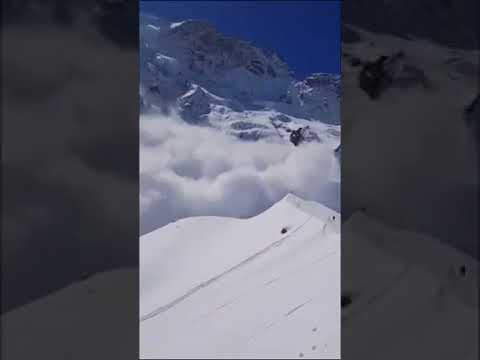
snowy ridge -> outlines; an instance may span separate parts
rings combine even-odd
[[[267,210],[251,219],[239,219],[215,217],[199,217],[180,220],[141,237],[140,302],[141,358],[176,357],[220,357],[224,356],[243,357],[295,356],[295,349],[325,358],[338,357],[340,333],[339,274],[340,259],[339,214],[317,203],[305,201],[290,194]],[[280,345],[273,339],[278,336],[290,338]],[[299,328],[299,336],[295,339],[293,328]],[[157,345],[161,337],[163,346]],[[308,345],[309,340],[318,342]],[[182,338],[182,347],[177,343]],[[318,349],[316,355],[312,348]]]
[[[332,217],[335,224],[340,224],[340,214],[335,212],[323,205],[317,202],[304,200],[295,195],[290,193],[284,197],[283,201],[288,203],[294,206],[295,208],[304,212],[319,219],[328,219]],[[338,227],[336,231],[341,231]]]
[[[208,280],[230,268],[267,247],[288,236],[293,232],[283,235],[279,232],[282,227],[300,228],[308,220],[319,224],[319,228],[323,228],[324,221],[335,216],[336,220],[334,224],[339,224],[340,220],[339,214],[318,203],[304,201],[290,193],[282,200],[264,212],[250,219],[240,219],[209,216],[186,218],[144,235],[140,238],[141,264],[141,271],[145,272],[146,276],[141,284],[141,307],[147,307],[141,310],[141,317],[146,316],[147,312],[152,309],[148,306],[147,294],[151,294],[152,290],[148,286],[151,282],[150,273],[154,273],[159,265],[159,256],[168,258],[167,251],[179,251],[192,253],[188,264],[179,265],[174,262],[161,262],[161,268],[165,269],[170,265],[176,278],[171,280],[175,284],[170,297],[164,283],[161,292],[161,296],[167,304],[196,285]],[[209,260],[210,256],[215,259],[218,255],[220,261],[201,271],[191,271],[196,267]],[[199,247],[204,248],[209,247],[210,254],[203,259],[198,256]],[[189,277],[186,285],[180,286],[178,282],[179,274],[184,273]],[[240,239],[232,237],[234,230],[241,233]],[[221,257],[225,252],[232,255],[229,257]],[[233,247],[240,251],[232,251]],[[223,239],[227,234],[229,239]],[[155,305],[159,299],[155,298]]]
[[[343,226],[344,240],[351,240],[342,247],[342,259],[346,264],[342,278],[344,288],[351,291],[353,303],[342,310],[342,337],[350,346],[342,354],[343,358],[367,357],[371,359],[425,359],[431,356],[440,360],[458,359],[473,360],[478,358],[478,346],[472,349],[469,345],[478,343],[478,287],[478,261],[430,237],[386,226],[371,216],[359,212],[350,217]],[[324,272],[340,259],[324,250],[306,248],[318,257],[308,261],[297,247],[294,258],[306,260],[301,265],[285,255],[277,257],[276,265],[282,264],[283,268],[272,268],[267,261],[249,264],[250,271],[236,272],[195,294],[199,302],[188,305],[190,299],[178,305],[178,312],[169,311],[141,323],[140,333],[153,338],[142,341],[140,359],[164,354],[174,357],[206,357],[210,354],[217,358],[263,357],[296,358],[302,353],[304,358],[335,358],[332,335],[325,330],[331,325],[325,321],[330,302],[338,303],[339,289],[334,289],[336,300],[309,293],[319,287],[322,294],[330,295],[332,284],[326,281],[339,274]],[[133,270],[116,270],[94,276],[2,316],[2,325],[5,336],[2,358],[29,358],[48,348],[54,358],[84,359],[102,355],[127,360],[132,339],[137,339],[137,329],[129,323],[122,323],[117,333],[111,333],[111,323],[128,318],[118,316],[119,311],[131,312],[131,305],[127,302],[112,302],[116,297],[125,296],[125,283],[135,283],[138,273]],[[59,342],[72,328],[81,329],[84,342],[91,344],[99,343],[98,349],[110,349],[108,354],[93,353],[90,347],[81,347],[72,352],[72,346],[79,343]],[[205,340],[219,346],[215,354],[194,336],[205,332]],[[298,238],[293,241],[286,241],[275,249],[279,251],[287,245],[302,245]],[[421,255],[430,252],[443,255],[438,262],[431,263],[432,257]],[[92,314],[103,314],[103,319],[92,328]],[[172,339],[176,336],[181,354],[172,352]],[[401,312],[391,311],[397,301],[402,301]],[[405,354],[403,349],[412,349],[413,343],[420,352]],[[366,320],[371,324],[368,328],[377,330],[373,334],[365,330]],[[224,346],[227,336],[232,346],[228,352]],[[458,271],[461,265],[466,265],[466,277]],[[243,332],[246,322],[250,324],[248,337]],[[232,311],[244,310],[237,317],[233,317]],[[161,349],[156,352],[152,350],[154,342]],[[267,294],[271,296],[262,304],[260,300]],[[269,348],[272,344],[280,348],[277,352]],[[170,337],[166,328],[170,328],[175,335]],[[218,327],[222,321],[228,322],[226,327]],[[320,241],[311,241],[310,245],[320,245]],[[299,290],[308,291],[303,298]],[[291,290],[285,294],[282,290],[286,287]],[[339,311],[330,317],[341,316]],[[412,243],[417,251],[411,252]],[[200,298],[201,292],[209,294]],[[447,339],[441,346],[435,345]],[[324,269],[318,268],[323,261]],[[193,346],[191,352],[186,344]],[[152,336],[157,331],[158,339]]]

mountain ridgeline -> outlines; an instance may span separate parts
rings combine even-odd
[[[286,135],[300,126],[316,122],[337,127],[339,122],[340,74],[315,73],[302,80],[297,80],[285,61],[273,51],[261,49],[246,41],[226,37],[206,22],[191,20],[172,23],[147,15],[140,15],[140,102],[142,112],[175,110],[187,123],[206,125],[225,129],[243,139],[252,140],[269,137],[282,137],[282,128]]]

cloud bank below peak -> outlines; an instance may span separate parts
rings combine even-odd
[[[338,164],[330,147],[320,143],[305,144],[299,147],[284,143],[273,143],[265,141],[243,142],[233,137],[206,127],[193,127],[184,123],[175,115],[156,115],[142,115],[140,122],[140,229],[141,235],[184,217],[210,215],[246,218],[256,215],[269,207],[289,193],[320,202],[339,211],[339,197]]]

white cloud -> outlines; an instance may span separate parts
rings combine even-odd
[[[178,219],[191,216],[210,215],[240,217],[254,216],[272,205],[286,194],[291,192],[308,199],[319,201],[339,211],[339,184],[331,179],[335,161],[332,149],[323,144],[313,143],[297,147],[290,144],[259,142],[243,142],[221,132],[205,127],[195,127],[185,124],[174,115],[143,115],[140,121],[140,209],[141,235]]]

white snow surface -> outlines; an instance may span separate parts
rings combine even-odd
[[[478,262],[437,239],[383,225],[373,217],[364,213],[356,213],[342,225],[343,240],[350,239],[342,248],[342,261],[351,266],[342,266],[342,287],[353,294],[352,306],[342,309],[342,342],[348,342],[351,353],[342,352],[342,358],[399,359],[473,360],[478,358]],[[293,235],[291,229],[281,245],[264,254],[264,261],[259,257],[198,291],[169,310],[141,323],[140,332],[147,338],[141,341],[142,358],[154,353],[161,354],[175,346],[167,333],[168,328],[180,335],[176,348],[185,355],[189,350],[187,345],[201,332],[208,332],[211,342],[229,337],[233,343],[242,339],[240,330],[245,328],[248,321],[259,321],[246,350],[268,353],[267,345],[275,343],[282,349],[281,357],[299,358],[301,351],[305,358],[328,357],[322,346],[329,338],[319,319],[325,316],[327,304],[311,301],[287,316],[281,311],[287,303],[295,303],[287,312],[303,303],[294,301],[300,287],[313,292],[317,286],[334,286],[332,282],[304,284],[323,275],[311,273],[313,265],[293,268],[308,257],[302,247],[332,244],[336,233],[308,241],[306,224]],[[99,358],[131,359],[128,350],[135,346],[138,334],[136,327],[124,322],[129,316],[117,316],[123,312],[131,312],[133,304],[123,301],[111,301],[125,295],[125,284],[136,283],[130,278],[139,276],[136,271],[126,269],[107,272],[69,286],[44,298],[2,315],[2,359],[26,359],[50,352],[52,358],[79,360]],[[286,210],[289,206],[300,220],[302,207],[311,212],[316,205],[303,202],[299,209],[288,200],[279,204]],[[274,268],[275,258],[273,252],[296,247],[296,255],[289,258],[277,255],[277,264],[286,261],[285,267]],[[264,306],[265,312],[257,312],[260,296],[266,293],[272,296]],[[279,316],[276,323],[266,330],[262,322],[276,312]],[[213,300],[217,294],[219,301],[230,291],[237,296],[217,305]],[[269,270],[279,278],[267,285],[263,282]],[[230,306],[244,310],[243,317],[233,318]],[[229,321],[227,334],[221,333],[220,320]],[[82,342],[90,346],[78,346],[78,337],[72,337],[72,329],[82,336]],[[458,267],[463,264],[467,269],[466,277],[459,276]],[[192,300],[204,305],[195,312],[192,308]],[[278,295],[286,287],[290,289],[285,299]],[[92,327],[92,317],[99,314],[102,318]],[[329,216],[329,211],[319,206],[319,212]],[[405,349],[418,349],[418,353],[404,353]],[[159,328],[158,338],[154,339],[154,326]],[[319,255],[323,249],[316,249],[310,256]],[[333,261],[337,255],[333,255],[322,261]],[[161,305],[168,298],[159,295]],[[112,331],[112,323],[117,324],[118,331]],[[195,348],[201,348],[202,335]],[[308,220],[309,214],[304,212],[304,218]],[[400,301],[402,306],[394,306]]]
[[[141,237],[140,244],[140,358],[289,358],[301,356],[308,358],[340,358],[340,214],[318,203],[305,201],[290,194],[258,216],[247,219],[219,217],[192,217],[175,222]]]
[[[476,359],[479,353],[478,338],[479,334],[478,261],[435,238],[422,234],[387,226],[374,217],[363,212],[356,212],[342,227],[342,291],[352,297],[352,305],[342,309],[342,344],[348,344],[342,352],[343,358],[396,359]],[[465,267],[465,275],[460,272],[461,266]]]

